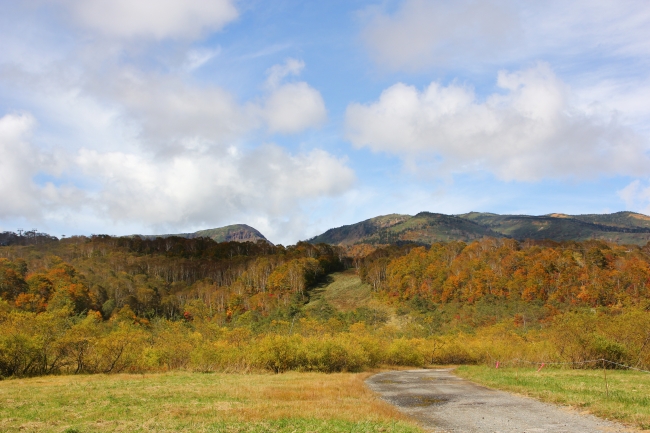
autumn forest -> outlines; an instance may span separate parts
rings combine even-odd
[[[217,242],[207,238],[154,238],[97,236],[62,239],[35,236],[33,241],[0,246],[0,377],[16,377],[54,374],[140,372],[176,370],[205,371],[358,371],[382,365],[411,365],[510,362],[514,360],[578,362],[602,358],[637,367],[650,368],[650,246],[621,245],[596,240],[579,242],[525,241],[488,237],[468,243],[454,241],[423,246],[413,244],[336,246],[303,242],[285,247],[260,240],[256,242]],[[336,297],[350,296],[351,290],[366,294],[363,302],[337,299],[331,288],[341,280],[355,289],[342,290]]]

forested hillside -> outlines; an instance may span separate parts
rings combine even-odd
[[[306,287],[313,284],[327,273],[343,268],[342,256],[334,246],[302,244],[290,247],[274,246],[264,241],[218,243],[206,238],[189,239],[177,237],[146,239],[122,237],[95,236],[91,238],[72,238],[31,248],[8,248],[1,252],[12,260],[3,259],[2,265],[7,283],[0,284],[0,296],[35,312],[43,311],[47,305],[70,305],[77,314],[92,309],[100,312],[107,318],[117,309],[127,307],[141,318],[163,317],[173,319],[182,316],[184,304],[189,300],[201,300],[213,315],[217,315],[223,319],[241,311],[270,311],[279,305],[288,305],[292,296],[303,296]],[[75,290],[59,290],[64,287]]]
[[[648,247],[641,248],[608,244],[601,241],[588,241],[580,243],[529,242],[521,244],[513,240],[488,238],[468,245],[459,242],[435,243],[428,249],[422,247],[409,249],[406,254],[388,260],[395,248],[379,249],[364,259],[360,268],[360,275],[378,290],[402,300],[420,298],[437,304],[455,302],[471,304],[485,298],[507,301],[538,302],[559,308],[582,304],[594,307],[604,306],[648,304],[650,292],[647,286],[650,276]]]
[[[427,247],[409,244],[380,247],[361,245],[343,247],[304,243],[286,247],[265,242],[218,242],[205,238],[190,239],[175,237],[150,239],[97,236],[57,240],[48,238],[33,244],[0,247],[0,376],[131,371],[159,371],[173,369],[244,371],[261,368],[278,372],[289,369],[326,371],[357,370],[382,364],[421,365],[432,363],[476,363],[509,358],[574,361],[603,357],[630,365],[650,367],[650,248],[595,241],[576,242],[518,241],[502,238],[485,238],[469,242],[436,242]]]

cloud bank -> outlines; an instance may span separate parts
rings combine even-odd
[[[350,188],[356,179],[353,171],[341,160],[320,149],[292,155],[276,145],[265,145],[251,151],[242,152],[232,148],[219,153],[187,153],[162,160],[140,155],[116,152],[104,153],[81,149],[75,162],[85,175],[101,184],[101,188],[93,198],[97,207],[102,209],[115,221],[125,219],[159,227],[175,227],[209,225],[214,221],[229,220],[233,215],[250,216],[261,214],[277,218],[297,210],[301,201],[340,194]]]
[[[132,67],[114,65],[106,74],[74,82],[75,86],[57,76],[29,75],[41,109],[37,115],[70,129],[69,139],[62,143],[53,142],[46,151],[36,116],[28,113],[6,115],[0,119],[0,170],[4,173],[0,188],[0,218],[21,218],[37,221],[74,212],[77,218],[98,220],[118,226],[125,222],[132,226],[148,227],[153,231],[178,231],[236,222],[300,220],[301,207],[322,199],[339,196],[354,186],[356,177],[347,160],[317,148],[293,152],[271,143],[274,134],[282,136],[298,134],[308,129],[321,126],[328,118],[322,95],[307,83],[296,79],[305,67],[301,60],[289,59],[270,69],[259,96],[243,102],[223,88],[212,85],[198,85],[174,75],[144,72]],[[287,239],[279,233],[281,242]]]
[[[29,113],[0,117],[0,170],[4,173],[0,185],[0,218],[17,217],[39,220],[49,213],[66,212],[82,208],[94,215],[110,219],[114,224],[125,220],[151,227],[176,229],[181,227],[210,226],[216,221],[231,221],[233,217],[251,218],[263,215],[269,218],[281,218],[296,212],[305,201],[340,195],[353,186],[357,178],[344,160],[319,149],[292,154],[278,146],[269,143],[246,151],[233,146],[189,150],[160,158],[148,152],[104,152],[81,148],[75,155],[59,149],[53,155],[37,151],[29,141],[36,122]],[[67,173],[80,173],[86,186],[83,190],[67,184],[55,184],[49,181],[36,184],[35,178],[46,173],[52,177]],[[57,161],[67,161],[64,166],[57,166]]]

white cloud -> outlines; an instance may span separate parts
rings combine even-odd
[[[267,81],[267,85],[271,88],[276,88],[284,78],[291,75],[296,76],[300,75],[305,66],[304,62],[300,60],[290,58],[285,61],[285,64],[278,64],[271,67],[267,72],[268,76]]]
[[[370,19],[363,33],[363,39],[378,62],[395,69],[418,69],[456,62],[467,57],[488,59],[502,50],[510,47],[519,30],[518,16],[511,2],[496,0],[479,1],[471,0],[447,1],[419,0],[405,0],[394,14],[388,14],[383,11],[373,10],[370,14]]]
[[[109,36],[121,38],[141,37],[157,39],[174,38],[195,38],[201,36],[204,32],[218,30],[239,16],[233,0],[49,0],[61,4],[68,8],[73,18],[82,26]]]
[[[303,82],[281,82],[300,72],[303,66],[280,71],[277,85],[270,88],[266,82],[259,97],[244,103],[221,87],[188,81],[187,76],[148,72],[107,61],[101,73],[77,75],[70,73],[76,67],[58,63],[43,71],[28,72],[17,67],[9,73],[2,71],[5,83],[15,83],[24,104],[32,108],[39,120],[39,129],[32,115],[4,117],[0,134],[0,222],[19,217],[41,225],[56,222],[66,234],[85,226],[88,232],[111,232],[111,228],[129,227],[128,232],[169,232],[193,230],[239,222],[266,222],[267,226],[289,227],[302,220],[301,208],[324,199],[334,199],[351,188],[357,177],[345,160],[318,149],[294,154],[274,145],[259,145],[267,131],[293,133],[321,123],[327,114],[320,93]],[[277,230],[268,233],[275,241],[292,242],[301,235],[299,224],[290,231]],[[73,179],[77,187],[66,185],[67,179]],[[194,59],[202,60],[198,52]]]
[[[328,116],[321,93],[304,82],[284,84],[273,90],[265,101],[263,116],[267,123],[270,132],[289,133],[297,133],[312,127],[317,127],[323,124]]]
[[[301,236],[303,225],[293,226],[297,222],[302,222],[301,207],[326,198],[335,198],[349,190],[357,180],[345,158],[339,158],[319,149],[293,154],[276,145],[269,144],[250,149],[232,145],[221,145],[208,141],[193,146],[189,137],[180,137],[182,147],[175,152],[162,154],[139,147],[114,151],[82,148],[75,152],[72,148],[46,151],[33,143],[37,121],[29,114],[8,114],[0,119],[0,221],[18,217],[30,222],[57,221],[80,227],[92,222],[93,230],[108,231],[110,226],[138,227],[138,231],[155,232],[185,231],[237,222],[264,223],[267,228],[266,234],[276,241],[293,242]],[[81,189],[60,181],[71,176],[82,185]],[[285,232],[276,228],[290,226],[293,230]]]
[[[644,184],[638,179],[633,181],[621,190],[617,191],[617,195],[625,202],[627,209],[630,209],[648,214],[650,213],[650,186]]]
[[[95,180],[103,186],[95,199],[95,208],[104,212],[115,221],[125,220],[141,222],[145,226],[176,228],[201,225],[209,226],[238,217],[266,215],[275,218],[288,215],[295,211],[301,202],[341,194],[352,186],[355,180],[354,172],[341,160],[321,150],[314,150],[308,153],[293,155],[274,145],[265,145],[248,152],[240,152],[233,148],[218,153],[188,152],[161,161],[144,155],[117,152],[109,153],[81,150],[75,162],[86,176]]]
[[[267,123],[269,132],[274,133],[278,132],[288,134],[297,133],[309,128],[321,126],[326,120],[327,112],[321,93],[304,82],[292,82],[282,84],[282,80],[289,76],[298,76],[306,66],[303,61],[289,58],[284,64],[275,65],[268,70],[267,86],[270,91],[261,110],[261,115]]]
[[[347,136],[356,147],[368,147],[373,150],[393,153],[410,161],[430,157],[443,161],[441,167],[453,171],[488,170],[501,179],[531,181],[547,178],[591,178],[601,175],[641,175],[650,169],[646,142],[619,122],[615,113],[606,116],[590,113],[573,105],[570,89],[558,79],[546,64],[539,64],[535,67],[512,73],[503,71],[498,74],[497,86],[504,92],[491,95],[482,102],[478,101],[472,89],[458,84],[443,86],[434,82],[421,92],[414,87],[399,83],[385,90],[376,102],[365,105],[354,103],[348,106],[346,117]]]
[[[135,70],[123,68],[115,71],[110,78],[87,83],[84,91],[104,101],[113,101],[123,113],[122,117],[126,123],[140,129],[140,138],[143,143],[158,148],[195,147],[201,143],[205,145],[226,145],[239,142],[258,129],[265,127],[271,133],[294,134],[323,124],[328,116],[321,93],[303,81],[283,83],[278,82],[271,86],[267,80],[267,90],[260,99],[241,104],[230,92],[216,86],[200,86],[186,83],[178,77],[143,73]],[[270,71],[280,80],[285,76],[300,71],[293,69],[282,72]]]

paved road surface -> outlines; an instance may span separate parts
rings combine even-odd
[[[418,420],[427,431],[451,433],[566,433],[631,432],[635,430],[588,415],[580,414],[573,410],[539,402],[533,399],[514,395],[506,392],[493,390],[479,386],[453,375],[449,369],[421,370],[394,371],[377,374],[369,378],[366,383],[374,391],[404,412]]]

